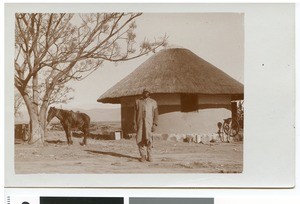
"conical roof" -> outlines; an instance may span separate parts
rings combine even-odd
[[[207,94],[227,94],[231,95],[233,100],[239,99],[243,99],[244,85],[237,81],[213,65],[193,53],[189,50],[180,48],[174,48],[172,49],[165,49],[160,51],[152,56],[138,67],[138,68],[99,97],[98,102],[109,103],[120,103],[120,98],[124,97],[140,95],[145,87],[149,90],[151,94],[160,93],[184,93]]]

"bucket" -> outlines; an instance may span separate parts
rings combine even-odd
[[[122,137],[122,131],[115,131],[115,140],[120,140]]]
[[[200,143],[201,141],[201,136],[200,135],[196,135],[196,143]]]

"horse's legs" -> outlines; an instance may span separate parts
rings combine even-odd
[[[68,145],[69,143],[68,132],[68,128],[65,126],[62,127],[64,128],[66,135]]]
[[[88,132],[84,131],[84,136],[83,140],[81,144],[81,145],[85,146],[83,145],[87,145],[87,133]]]
[[[73,132],[70,130],[69,133],[69,140],[70,144],[73,144],[72,137]]]
[[[71,139],[71,134],[70,136],[71,132],[70,134],[70,128],[68,126],[64,126],[64,128],[66,135],[68,145],[72,144],[73,142]]]
[[[87,133],[84,133],[84,137],[82,142],[81,145],[87,145],[86,134]]]
[[[89,135],[89,128],[83,128],[82,131],[84,133],[84,137],[82,143],[79,144],[83,145],[87,145],[87,138]]]

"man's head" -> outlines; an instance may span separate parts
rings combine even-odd
[[[143,98],[148,98],[150,96],[150,92],[146,89],[144,89],[142,94]]]

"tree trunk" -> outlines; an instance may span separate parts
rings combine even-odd
[[[48,106],[42,106],[40,110],[39,116],[39,120],[42,127],[44,133],[43,136],[43,140],[44,142],[44,138],[46,135],[46,129],[47,123],[46,118],[47,114],[46,116]]]
[[[30,99],[28,95],[25,91],[22,91],[20,92],[25,102],[26,107],[30,118],[30,134],[28,142],[30,144],[35,144],[39,145],[43,144],[44,136],[44,131],[39,120],[38,112],[34,111],[33,104]]]
[[[38,108],[39,104],[39,94],[38,90],[39,92],[38,87],[38,74],[36,74],[38,73],[34,74],[32,82],[32,88],[33,94],[32,96],[33,104],[32,108],[33,106],[33,112],[37,114],[38,116],[39,109],[38,111],[39,107]]]
[[[32,107],[34,107],[27,94],[23,95],[23,97],[25,102],[30,119],[30,136],[28,142],[30,144],[42,145],[44,141],[45,132],[46,126],[46,110],[48,109],[42,109],[39,114],[39,112],[35,112],[37,111]]]
[[[53,91],[52,87],[50,87],[45,95],[41,106],[39,111],[38,96],[38,90],[37,79],[35,79],[33,83],[33,98],[32,102],[26,91],[21,88],[23,87],[17,87],[24,100],[30,119],[30,135],[28,141],[29,144],[42,145],[44,144],[44,140],[46,132],[47,121],[46,120],[47,112],[49,97]]]
[[[39,107],[38,109],[39,102],[38,83],[38,76],[39,75],[35,74],[32,81],[33,99],[31,105],[27,107],[30,118],[30,128],[31,136],[28,142],[30,144],[35,144],[40,145],[38,144],[43,144],[44,140],[45,129],[44,128],[44,121],[41,121],[39,115]]]
[[[44,131],[42,123],[39,120],[39,118],[37,114],[34,114],[30,115],[30,127],[31,133],[30,138],[28,142],[30,144],[34,144],[39,145],[43,144],[44,140]]]

